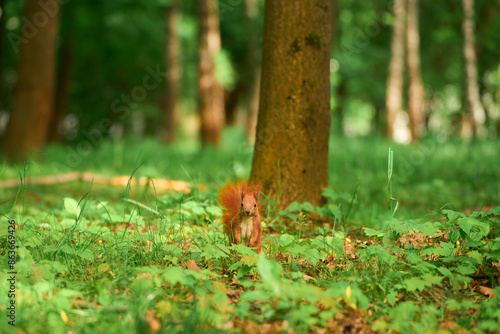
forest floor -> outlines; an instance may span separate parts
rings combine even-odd
[[[1,166],[0,180],[32,178],[91,170],[95,179],[64,182],[50,185],[23,183],[16,187],[0,187],[0,292],[0,309],[9,315],[11,302],[15,301],[15,327],[8,323],[12,318],[1,316],[0,327],[2,333],[276,333],[280,332],[315,333],[441,333],[496,332],[500,326],[500,172],[499,141],[443,142],[428,137],[419,145],[405,146],[374,138],[333,138],[330,147],[330,187],[323,192],[329,202],[323,207],[294,203],[286,210],[277,210],[275,201],[265,203],[263,252],[259,255],[242,245],[228,247],[220,222],[221,210],[217,203],[217,189],[227,180],[247,177],[251,163],[251,149],[238,131],[226,131],[222,148],[200,151],[196,144],[186,142],[175,146],[161,146],[153,141],[107,142],[88,153],[54,146],[25,166]],[[163,180],[183,180],[191,186],[185,192],[173,192],[161,186]],[[394,153],[392,174],[388,180],[388,151],[391,147]],[[153,183],[127,182],[131,176],[153,178]],[[103,183],[97,176],[108,178],[123,176],[119,182]],[[14,244],[16,264],[9,262],[9,247]]]

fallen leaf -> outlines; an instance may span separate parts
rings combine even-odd
[[[68,323],[69,319],[66,312],[65,311],[61,311],[60,314],[61,317],[64,323]]]
[[[200,269],[196,263],[195,260],[191,259],[186,262],[185,263],[185,264],[187,268],[198,272],[200,271]]]
[[[494,289],[483,286],[479,286],[478,288],[478,292],[484,295],[491,297],[493,294],[492,290]]]

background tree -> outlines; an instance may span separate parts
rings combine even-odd
[[[462,29],[464,37],[463,50],[465,59],[466,77],[466,90],[467,108],[470,113],[463,118],[462,132],[463,136],[467,130],[464,130],[469,127],[466,123],[470,123],[474,135],[480,135],[484,132],[483,125],[486,118],[484,109],[481,103],[480,96],[476,63],[476,56],[474,30],[474,0],[463,0],[462,3],[464,16]]]
[[[222,129],[224,125],[224,91],[222,86],[217,80],[215,66],[215,58],[220,50],[221,44],[219,26],[219,19],[217,13],[217,0],[199,0],[199,93],[201,124],[201,138],[203,143],[209,143],[217,145],[219,142]]]
[[[387,83],[386,98],[386,115],[387,119],[386,130],[386,135],[389,139],[394,137],[394,128],[397,115],[402,110],[403,98],[403,84],[404,62],[405,30],[406,6],[406,0],[394,0],[393,7],[394,15],[393,32],[391,46],[391,52],[389,70],[389,75]]]
[[[59,38],[61,46],[58,53],[57,71],[54,101],[54,110],[49,121],[47,135],[47,142],[57,142],[61,140],[61,135],[60,126],[65,114],[70,92],[71,78],[75,59],[74,40],[74,7],[70,6],[66,3],[61,5],[60,9],[61,13],[60,18]],[[68,19],[63,21],[63,17]]]
[[[284,1],[268,0],[265,7],[264,39],[260,102],[255,149],[250,181],[263,183],[263,191],[272,198],[279,198],[279,205],[282,209],[294,201],[308,201],[313,204],[320,204],[322,200],[322,189],[328,185],[328,146],[330,122],[329,93],[330,95],[329,71],[332,11],[332,2],[328,0],[315,1],[293,0]]]
[[[5,6],[6,0],[0,0],[0,78],[2,78],[3,76],[4,52],[3,51],[5,24]],[[3,96],[1,95],[3,91],[0,85],[0,100]],[[1,85],[3,85],[3,81],[2,79],[0,84]]]
[[[249,72],[248,110],[246,122],[246,130],[248,138],[251,143],[255,142],[256,130],[258,114],[260,86],[260,77],[259,48],[258,17],[259,13],[258,0],[245,0],[245,7],[246,21],[250,29],[247,44],[247,64]]]
[[[43,7],[44,3],[37,0],[27,0],[24,13],[24,25],[32,25],[24,30],[25,34],[21,35],[19,53],[18,76],[10,119],[2,141],[4,154],[10,159],[25,159],[31,152],[40,150],[44,147],[47,137],[48,123],[53,111],[56,51],[56,42],[58,31],[59,2],[55,1],[50,3],[50,11]]]
[[[172,1],[154,0],[143,2],[132,2],[128,0],[108,1],[69,1],[64,4],[59,37],[58,64],[58,77],[67,77],[64,64],[72,63],[71,74],[67,80],[59,80],[56,101],[64,101],[55,110],[63,110],[62,117],[55,128],[61,129],[61,138],[67,145],[74,146],[87,139],[86,135],[104,119],[112,120],[113,138],[133,136],[153,136],[164,133],[166,81],[166,51],[165,8]],[[337,5],[339,18],[332,50],[336,72],[331,73],[332,96],[331,105],[336,113],[334,121],[343,128],[347,136],[384,134],[388,75],[394,17],[392,2],[377,0],[373,1],[339,1]],[[467,84],[463,53],[464,35],[462,29],[464,14],[462,1],[419,1],[420,21],[418,29],[425,38],[420,39],[421,80],[425,85],[426,133],[453,136],[459,133],[460,120],[465,110]],[[232,101],[232,110],[236,110],[235,125],[229,132],[240,131],[245,127],[255,128],[247,117],[256,96],[252,77],[256,76],[249,58],[257,55],[257,72],[260,67],[261,41],[264,12],[264,0],[224,1],[219,2],[221,49],[216,58],[217,79],[229,92],[243,87]],[[475,37],[477,84],[486,119],[483,127],[487,136],[495,136],[498,132],[499,79],[498,52],[500,41],[500,2],[478,0],[473,2],[476,18]],[[199,138],[198,81],[198,28],[199,12],[198,1],[178,1],[182,15],[176,24],[182,55],[179,60],[181,90],[178,91],[178,140]],[[5,136],[5,128],[11,110],[18,73],[19,54],[13,44],[22,34],[22,19],[25,1],[5,1],[2,19],[4,23],[4,40],[1,57],[3,69],[0,85],[0,137]],[[144,95],[137,95],[145,77],[154,74],[153,89],[147,89]],[[71,50],[73,57],[71,62],[64,61],[65,50]],[[132,40],[141,41],[141,48],[129,48]],[[102,133],[104,140],[110,135],[105,129]],[[401,102],[406,110],[406,94]],[[258,11],[247,10],[254,6]],[[59,133],[51,130],[48,135]]]
[[[75,57],[73,47],[73,36],[66,36],[62,42],[59,58],[59,63],[57,67],[57,75],[54,105],[54,110],[48,126],[47,137],[47,142],[58,142],[61,138],[60,125],[63,119],[65,112],[69,95],[69,87],[71,83],[71,75]]]
[[[164,125],[164,129],[165,133],[164,138],[167,142],[172,142],[175,137],[175,131],[177,115],[178,91],[180,76],[180,67],[179,60],[180,46],[177,29],[179,22],[180,16],[178,0],[172,0],[167,8],[166,15],[166,36],[167,40],[166,45],[166,54],[165,58],[166,64],[166,81],[165,102],[164,110],[165,114]]]
[[[421,135],[424,125],[425,112],[424,107],[424,90],[421,77],[420,66],[420,47],[419,20],[419,0],[408,0],[407,40],[407,54],[409,74],[408,107],[409,121],[411,137],[411,142],[416,142]]]

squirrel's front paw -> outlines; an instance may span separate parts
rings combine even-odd
[[[249,243],[249,247],[255,247],[256,245],[255,246],[256,242],[256,238],[250,238]]]

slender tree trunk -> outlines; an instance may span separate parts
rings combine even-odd
[[[386,135],[389,139],[394,137],[394,131],[395,121],[398,113],[401,111],[403,99],[403,84],[404,62],[405,32],[406,0],[394,0],[394,6],[393,8],[395,17],[391,46],[391,56],[389,68],[389,75],[387,84],[386,99],[387,126],[386,131]]]
[[[417,142],[423,132],[425,116],[424,103],[424,90],[421,77],[420,64],[420,58],[419,54],[420,50],[419,23],[419,0],[408,0],[408,11],[407,34],[407,46],[408,52],[407,56],[408,62],[410,84],[409,85],[409,92],[408,111],[410,124],[411,142]]]
[[[495,99],[498,104],[500,101],[500,87],[497,86],[496,94]],[[500,119],[497,119],[497,137],[500,137]],[[499,62],[497,69],[497,70],[500,74],[500,64]]]
[[[339,136],[344,136],[344,125],[343,121],[344,119],[344,109],[346,97],[345,98],[346,88],[346,81],[343,75],[340,75],[340,81],[337,90],[336,94],[337,100],[337,105],[334,111],[334,115],[336,119],[334,124],[337,124],[337,131]]]
[[[5,22],[5,6],[6,0],[0,0],[0,11],[1,9],[0,18],[0,80],[0,101],[2,101],[3,87],[4,83],[3,82],[3,69],[4,59],[3,44],[4,40]],[[0,105],[0,109],[2,107],[1,103]]]
[[[246,126],[247,136],[250,143],[255,143],[256,136],[256,132],[258,116],[259,108],[260,81],[260,69],[256,68],[253,75],[249,92],[248,100],[248,110]]]
[[[335,132],[340,136],[344,136],[344,111],[346,98],[345,96],[347,85],[344,73],[341,71],[337,70],[338,72],[339,82],[335,92],[332,89],[332,95],[336,100],[336,108],[334,108],[332,114],[334,118],[333,125],[334,123],[336,127]],[[339,24],[340,8],[340,0],[336,0],[333,5],[333,15],[332,26],[333,36],[339,40],[341,40],[343,31],[342,24]],[[333,72],[331,72],[331,77],[333,76]]]
[[[54,93],[56,50],[56,41],[58,30],[59,1],[50,2],[50,11],[41,7],[45,4],[37,0],[26,0],[24,13],[25,23],[29,22],[37,28],[36,33],[29,29],[23,29],[27,34],[22,36],[19,53],[18,73],[11,116],[2,143],[5,156],[10,160],[27,158],[31,151],[39,151],[44,147],[47,136],[48,123],[52,114],[54,105]],[[35,24],[43,19],[43,24]]]
[[[234,125],[236,121],[236,112],[238,105],[239,99],[241,95],[245,88],[243,82],[239,82],[232,90],[225,90],[225,125]]]
[[[221,46],[218,15],[217,12],[217,0],[199,0],[199,87],[199,97],[200,103],[199,107],[201,119],[201,137],[203,145],[208,143],[216,145],[219,143],[221,131],[224,125],[224,91],[222,86],[216,79],[214,58],[219,51]]]
[[[384,109],[383,102],[381,106],[377,103],[375,106],[375,112],[373,122],[372,135],[377,136],[383,136],[384,134],[384,127],[383,119]]]
[[[258,41],[259,35],[257,27],[256,29],[257,18],[259,13],[258,4],[258,0],[245,0],[245,6],[246,20],[251,29],[247,44],[247,61],[250,73],[248,99],[248,109],[246,125],[246,130],[248,138],[251,143],[255,142],[256,131],[259,103],[260,79],[259,56],[257,52],[258,48]]]
[[[329,75],[332,10],[332,0],[267,0],[265,6],[264,40],[260,103],[255,149],[250,180],[254,183],[263,183],[263,192],[273,198],[279,200],[279,207],[284,208],[294,201],[308,201],[316,206],[323,202],[322,191],[328,184],[328,148],[330,124],[330,108],[329,104],[330,90]]]
[[[178,92],[179,88],[180,72],[179,58],[180,46],[179,38],[177,32],[177,28],[180,16],[178,0],[173,0],[168,7],[166,13],[166,33],[167,37],[165,58],[166,66],[166,85],[164,109],[164,128],[165,134],[163,139],[167,142],[172,142],[175,138],[175,132],[177,120]]]
[[[72,36],[68,36],[62,44],[60,62],[58,71],[57,88],[55,93],[54,112],[48,125],[47,142],[56,142],[60,141],[61,134],[59,130],[59,127],[62,121],[65,111],[67,103],[72,70],[74,62],[74,57]]]
[[[466,93],[468,108],[470,112],[468,116],[475,136],[482,135],[484,131],[483,125],[486,118],[485,112],[481,103],[478,82],[478,78],[476,64],[476,58],[474,24],[474,0],[462,0],[464,15],[462,28],[464,36],[464,52],[467,80],[466,87]]]

